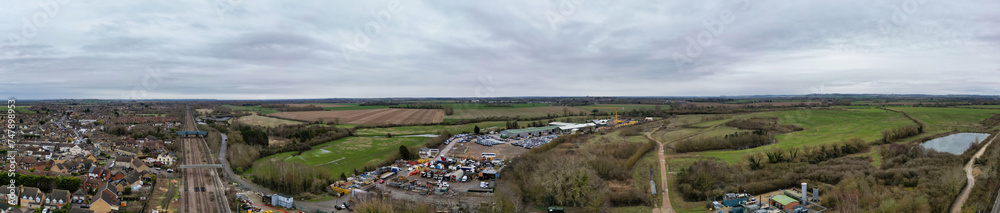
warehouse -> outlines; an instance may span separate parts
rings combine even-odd
[[[519,129],[515,129],[505,130],[500,132],[501,137],[507,138],[508,137],[519,137],[538,136],[543,134],[547,134],[556,133],[560,127],[557,126],[547,126],[543,127],[536,127]]]
[[[570,133],[591,128],[592,127],[596,127],[596,124],[592,123],[574,123],[556,122],[552,122],[548,124],[550,125],[548,126],[554,126],[558,127],[561,132],[566,133]]]

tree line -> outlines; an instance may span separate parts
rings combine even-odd
[[[30,187],[36,187],[45,193],[49,193],[54,189],[60,189],[72,192],[77,191],[82,184],[81,179],[76,177],[62,177],[44,176],[25,174],[17,174],[12,177],[6,172],[2,172],[0,175],[0,180],[4,183],[13,183],[15,182],[19,185]],[[13,182],[11,182],[13,178]]]

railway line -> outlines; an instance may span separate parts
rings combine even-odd
[[[181,191],[181,202],[179,206],[179,212],[192,213],[220,212],[231,213],[222,187],[222,182],[213,168],[185,168],[180,171],[182,175],[183,187]],[[214,163],[209,154],[209,149],[203,138],[182,138],[181,142],[183,145],[183,163],[186,165],[201,165]],[[190,111],[190,107],[187,107],[183,128],[184,131],[198,131]]]

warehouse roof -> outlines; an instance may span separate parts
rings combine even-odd
[[[783,195],[778,195],[771,198],[774,201],[779,203],[783,205],[788,205],[795,202],[799,202],[798,201],[790,197]]]

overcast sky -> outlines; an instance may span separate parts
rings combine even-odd
[[[25,99],[89,98],[171,99],[176,98],[248,99],[397,97],[609,96],[695,96],[834,93],[1000,94],[1000,1],[889,0],[771,1],[595,1],[591,0],[473,1],[330,1],[158,0],[140,1],[0,0],[0,95]]]

